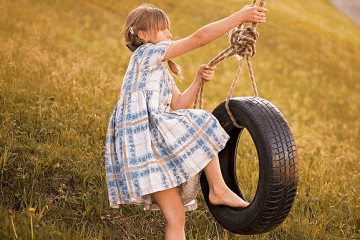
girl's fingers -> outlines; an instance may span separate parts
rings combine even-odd
[[[261,7],[256,7],[256,10],[259,12],[267,12],[268,10],[268,9]]]
[[[205,70],[204,69],[203,74],[210,75],[214,75],[215,71],[216,70]]]
[[[199,73],[198,73],[201,77],[203,79],[206,81],[208,81],[212,80],[213,77],[216,69],[216,66],[209,67],[209,66],[204,64],[204,65],[201,66],[199,70]]]
[[[202,73],[202,78],[207,81],[213,80],[212,79],[214,75],[214,72],[209,72],[211,73],[205,72]]]
[[[211,67],[207,65],[203,68],[206,70],[216,71],[214,70],[216,70],[216,66],[211,66]]]
[[[265,17],[265,11],[256,11],[255,15]]]
[[[214,72],[216,71],[210,70],[204,70],[203,73],[210,75],[214,75]]]
[[[263,23],[261,22],[266,22],[265,12],[269,11],[268,10],[264,8],[258,7],[256,8],[257,12],[255,13],[256,17],[254,18],[256,18],[256,22]]]
[[[264,17],[258,17],[257,16],[256,21],[260,23],[262,22],[266,22],[266,18]]]

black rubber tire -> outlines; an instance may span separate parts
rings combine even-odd
[[[240,97],[231,99],[229,105],[232,112],[238,124],[245,127],[250,134],[253,140],[257,151],[259,163],[259,179],[255,196],[253,200],[247,208],[234,208],[222,205],[213,205],[208,202],[209,188],[205,174],[201,174],[201,187],[207,205],[212,214],[219,224],[229,231],[237,234],[250,235],[264,233],[273,229],[282,223],[288,215],[293,204],[297,192],[298,176],[298,165],[297,152],[294,139],[287,122],[278,109],[272,104],[264,99],[253,97]],[[222,126],[230,136],[230,138],[225,147],[219,154],[219,159],[223,176],[225,181],[229,188],[241,197],[245,199],[239,187],[236,176],[236,153],[239,142],[240,136],[244,128],[236,128],[233,124],[226,111],[224,101],[213,112]]]

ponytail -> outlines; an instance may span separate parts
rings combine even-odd
[[[182,73],[182,69],[181,68],[178,64],[173,61],[169,59],[167,62],[168,62],[168,65],[170,69],[175,75],[181,79],[183,79]]]
[[[138,36],[138,35],[133,33],[130,31],[131,27],[129,26],[124,32],[126,46],[133,52],[140,46],[144,43],[142,41]]]

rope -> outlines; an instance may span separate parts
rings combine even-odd
[[[240,65],[234,78],[227,97],[225,104],[226,109],[234,125],[239,128],[244,128],[237,123],[235,118],[230,110],[229,103],[238,80],[240,74],[243,68],[244,64],[244,59],[246,60],[249,71],[253,89],[255,97],[259,97],[254,74],[250,60],[250,57],[254,57],[256,52],[255,47],[256,40],[259,35],[256,31],[257,23],[252,23],[252,25],[244,28],[243,24],[241,24],[230,31],[229,34],[230,46],[221,52],[207,64],[211,67],[215,65],[224,60],[230,57],[235,55],[238,60],[240,61]],[[202,80],[197,92],[196,97],[194,103],[194,109],[198,108],[203,109],[203,103],[204,80]],[[260,0],[259,6],[263,7],[265,3],[265,0]],[[256,5],[256,0],[253,0],[252,6]]]
[[[240,74],[244,65],[244,61],[240,61],[240,65],[235,76],[233,80],[233,82],[230,88],[227,98],[226,97],[225,107],[228,114],[233,123],[233,125],[237,127],[238,128],[243,128],[243,126],[240,126],[237,122],[231,111],[229,106],[229,102],[231,98],[236,85]]]

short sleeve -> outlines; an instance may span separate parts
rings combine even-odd
[[[163,41],[159,43],[155,44],[146,44],[145,48],[144,49],[144,54],[142,64],[142,68],[145,70],[150,70],[164,63],[163,60],[165,55],[172,43],[172,42],[173,41],[169,40],[167,41]]]

